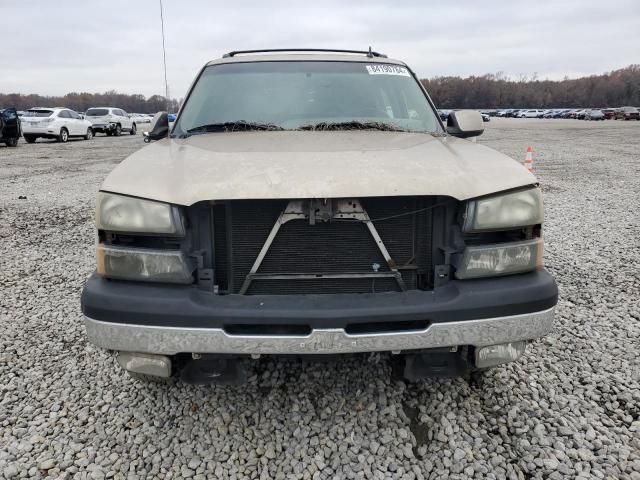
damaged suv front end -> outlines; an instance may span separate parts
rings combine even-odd
[[[98,346],[119,352],[119,363],[131,373],[167,378],[181,370],[184,379],[194,381],[237,374],[235,359],[274,355],[321,355],[387,351],[403,359],[405,378],[458,374],[518,359],[529,341],[545,335],[552,327],[558,287],[542,266],[542,197],[534,176],[508,157],[461,138],[481,133],[482,122],[474,112],[454,112],[445,131],[428,97],[407,65],[381,56],[329,54],[229,56],[206,65],[191,90],[170,137],[133,154],[110,174],[99,195],[96,220],[98,230],[97,271],[86,283],[81,300],[89,339]]]

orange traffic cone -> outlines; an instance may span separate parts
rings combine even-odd
[[[531,146],[529,146],[527,150],[526,156],[524,161],[523,164],[529,171],[529,172],[533,173],[533,164],[532,153],[533,151]]]

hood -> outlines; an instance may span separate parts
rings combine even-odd
[[[103,184],[102,190],[183,205],[188,205],[205,200],[366,197],[370,196],[443,195],[462,200],[535,183],[535,177],[513,159],[482,145],[453,137],[435,137],[429,134],[373,131],[277,131],[273,132],[241,132],[195,135],[186,139],[166,139],[153,143],[130,156],[115,168]]]

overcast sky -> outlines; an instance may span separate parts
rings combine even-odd
[[[258,2],[249,1],[164,0],[168,77],[171,97],[182,98],[199,68],[207,61],[235,49],[295,47],[322,47],[365,49],[369,46],[405,61],[422,77],[445,75],[474,75],[501,71],[515,77],[537,73],[540,78],[558,79],[608,71],[640,62],[640,0],[572,0],[552,1],[534,0],[484,1],[466,0],[431,1],[369,0],[365,2],[324,0],[319,2],[262,0]],[[164,94],[159,0],[108,0],[20,1],[0,0],[3,46],[0,55],[0,92],[11,92],[59,95],[74,91],[100,92],[113,89],[124,93]]]

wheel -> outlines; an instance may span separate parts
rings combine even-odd
[[[7,140],[5,143],[7,147],[17,147],[18,143],[18,138],[14,138]]]
[[[88,127],[86,135],[84,137],[85,140],[91,140],[93,137],[94,136],[93,131],[90,127],[89,129]]]
[[[135,122],[134,124],[133,122],[132,127],[130,131],[130,135],[136,135],[137,131],[137,128]]]
[[[174,381],[173,377],[165,378],[167,377],[161,377],[133,372],[125,370],[128,375],[132,378],[138,381],[143,383],[166,384],[170,384]]]
[[[37,137],[29,135],[24,135],[24,138],[26,142],[30,144],[35,143]]]
[[[120,124],[117,124],[115,129],[114,134],[116,136],[120,136],[122,132],[122,129]]]
[[[105,132],[107,136],[111,136],[114,134],[110,131],[107,131]]]
[[[65,143],[68,141],[69,137],[67,129],[63,127],[64,128],[61,128],[59,136],[57,137],[57,141],[60,142]]]

